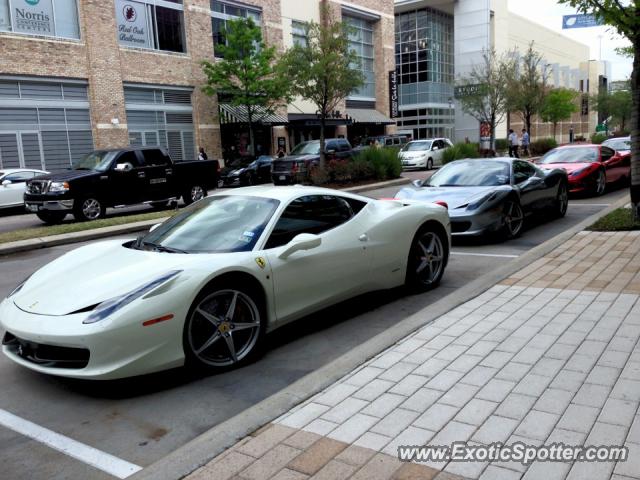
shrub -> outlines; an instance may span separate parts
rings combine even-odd
[[[327,172],[330,182],[341,183],[345,183],[351,180],[351,170],[349,166],[350,161],[345,159],[338,159],[334,160],[330,160],[327,164]]]
[[[501,139],[495,139],[495,147],[496,151],[507,151],[508,149],[508,140],[503,138],[499,138]]]
[[[455,160],[467,158],[473,158],[478,157],[478,145],[474,143],[468,143],[460,142],[462,143],[457,143],[451,147],[445,149],[443,153],[442,159],[442,163],[445,164]]]
[[[310,167],[309,178],[310,182],[314,185],[322,185],[328,183],[329,179],[329,176],[326,169],[319,166],[320,165],[315,165]]]
[[[369,165],[374,178],[381,180],[399,177],[402,171],[401,161],[398,157],[398,149],[392,148],[365,148],[360,153],[354,161],[365,162]]]
[[[552,149],[557,147],[557,141],[553,138],[542,138],[531,142],[530,147],[530,154],[537,156],[543,155]]]
[[[596,144],[600,144],[608,138],[607,135],[600,133],[593,133],[591,137],[591,143]]]

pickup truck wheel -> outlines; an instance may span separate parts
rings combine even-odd
[[[36,213],[38,218],[46,224],[51,225],[58,224],[62,222],[66,216],[66,212],[41,211]]]
[[[182,195],[185,205],[188,205],[197,201],[207,196],[207,190],[203,186],[199,185],[194,185],[184,192],[184,194]]]
[[[75,202],[73,215],[77,221],[89,221],[96,220],[104,216],[106,208],[101,201],[93,197],[81,198]]]

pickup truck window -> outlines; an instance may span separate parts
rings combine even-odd
[[[146,149],[141,152],[143,156],[145,165],[148,166],[163,166],[171,164],[170,160],[161,150],[157,149]]]
[[[93,170],[103,172],[108,170],[116,152],[104,151],[94,151],[83,158],[73,165],[73,170]]]
[[[137,156],[135,151],[125,151],[118,157],[114,165],[114,169],[117,164],[131,163],[134,168],[142,167],[143,165],[140,161],[139,157]]]

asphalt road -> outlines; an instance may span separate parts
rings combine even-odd
[[[363,296],[289,325],[271,335],[268,340],[269,348],[263,358],[253,364],[238,370],[207,377],[194,377],[180,369],[155,375],[118,382],[79,382],[41,375],[20,367],[0,356],[0,413],[6,411],[77,441],[141,466],[150,464],[217,424],[239,413],[374,336],[393,327],[400,320],[428,306],[436,300],[492,269],[496,261],[505,262],[552,237],[625,195],[628,190],[617,190],[599,198],[572,200],[565,218],[547,223],[533,222],[519,238],[499,244],[454,243],[451,259],[440,288],[425,294],[408,296],[397,290]],[[0,427],[0,461],[3,479],[41,478],[54,479],[91,479],[112,478],[104,473],[7,428]],[[28,252],[0,258],[0,298],[9,293],[18,282],[35,270],[63,253],[79,246],[75,244]],[[398,187],[366,193],[375,198],[393,196]]]

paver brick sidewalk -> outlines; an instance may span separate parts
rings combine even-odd
[[[189,476],[190,480],[343,479],[526,479],[610,479],[619,480],[640,479],[640,346],[640,232],[616,233],[581,232],[557,249],[489,290],[435,320],[356,369],[334,384],[240,442]],[[537,445],[559,442],[574,445],[628,445],[630,452],[626,463],[535,463],[527,468],[518,462],[462,462],[413,464],[397,460],[398,445],[447,445],[455,441],[466,441],[471,444],[512,443],[517,441]]]

